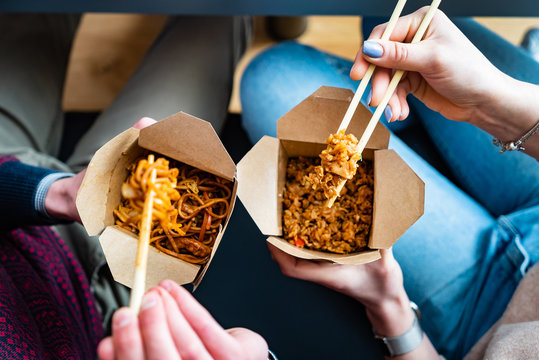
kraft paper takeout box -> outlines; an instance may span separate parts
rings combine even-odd
[[[267,241],[287,253],[299,258],[327,260],[344,264],[358,264],[373,261],[380,257],[379,249],[391,247],[402,234],[423,214],[424,204],[424,183],[400,157],[392,150],[387,149],[390,133],[381,123],[377,125],[362,155],[364,159],[374,160],[374,195],[373,218],[368,245],[369,249],[348,255],[336,254],[296,247],[282,238],[282,195],[285,182],[288,157],[304,156],[313,157],[318,156],[325,147],[329,134],[336,132],[353,96],[352,90],[330,87],[322,87],[283,116],[277,122],[277,138],[265,136],[253,147],[237,165],[237,175],[239,183],[238,196],[263,234],[268,235]],[[360,104],[347,131],[360,138],[372,115],[369,110]]]
[[[236,167],[210,123],[184,113],[177,113],[141,130],[130,128],[112,139],[97,151],[88,166],[87,171],[78,193],[76,203],[83,224],[89,235],[100,235],[99,240],[115,280],[131,288],[133,282],[138,239],[136,235],[115,225],[113,211],[121,201],[121,186],[127,176],[127,166],[141,156],[147,149],[234,182],[229,213],[216,239],[209,261],[203,265],[191,264],[161,252],[151,245],[149,250],[146,283],[147,289],[158,284],[162,279],[171,279],[181,284],[192,283],[197,287],[208,268],[223,235],[234,206],[237,184],[235,177]]]

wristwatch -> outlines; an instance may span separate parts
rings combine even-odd
[[[418,307],[414,302],[410,302],[410,306],[414,314],[414,321],[410,328],[404,333],[400,335],[391,337],[386,337],[375,334],[375,340],[383,351],[384,355],[390,357],[405,354],[417,348],[421,343],[423,339],[423,331],[419,323],[421,318],[421,314]]]

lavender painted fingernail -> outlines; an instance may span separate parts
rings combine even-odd
[[[393,116],[391,107],[388,105],[387,105],[384,111],[384,114],[387,121],[390,122],[390,121],[392,117]]]
[[[377,42],[375,41],[368,40],[364,42],[363,47],[363,53],[368,56],[374,58],[378,58],[382,56],[384,51],[383,47]]]
[[[366,102],[367,106],[370,106],[370,103],[372,99],[372,91],[371,89],[367,97]]]

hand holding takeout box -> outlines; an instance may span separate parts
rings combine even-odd
[[[222,178],[234,182],[228,213],[216,239],[208,262],[202,265],[189,263],[159,251],[153,247],[149,248],[146,288],[154,287],[165,278],[171,279],[181,284],[192,283],[197,286],[202,279],[221,240],[234,206],[237,183],[235,175],[236,168],[210,123],[184,113],[178,113],[141,130],[131,128],[115,137],[96,152],[89,165],[84,179],[79,191],[76,202],[83,224],[90,235],[100,235],[99,240],[115,280],[127,286],[132,286],[135,269],[135,262],[137,247],[137,236],[132,232],[115,225],[113,211],[121,201],[121,187],[127,176],[129,166],[148,150],[161,154]]]
[[[378,249],[388,248],[423,214],[424,202],[424,183],[400,157],[392,150],[387,149],[390,133],[382,124],[377,125],[363,153],[363,158],[372,160],[374,164],[374,209],[368,245],[368,249],[352,254],[335,254],[302,248],[293,245],[282,239],[282,193],[284,186],[288,158],[299,156],[315,157],[324,149],[327,135],[336,131],[353,95],[352,90],[329,87],[322,87],[278,120],[277,127],[277,138],[265,136],[254,146],[238,164],[238,196],[261,231],[268,236],[267,241],[289,254],[303,259],[321,259],[344,264],[358,264],[373,261],[380,257]],[[348,129],[351,134],[362,134],[371,116],[370,111],[362,105],[356,112]]]

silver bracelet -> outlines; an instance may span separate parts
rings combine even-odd
[[[505,142],[497,138],[493,138],[493,145],[501,147],[500,153],[507,151],[512,151],[516,150],[520,151],[524,151],[525,149],[522,144],[536,133],[539,131],[539,120],[535,125],[518,140],[517,141]]]

